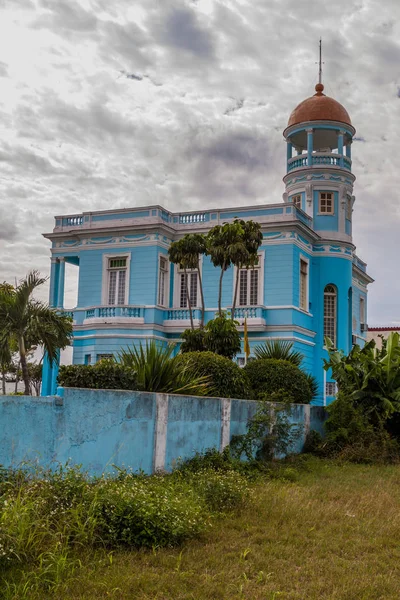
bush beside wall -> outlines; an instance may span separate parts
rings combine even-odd
[[[103,360],[93,365],[61,365],[58,376],[58,383],[62,386],[69,387],[99,389],[136,390],[137,379],[134,371],[112,360]]]
[[[300,370],[297,366],[285,360],[275,359],[260,359],[249,362],[243,370],[248,378],[251,390],[251,398],[257,400],[269,399],[274,394],[278,392],[283,392],[295,403],[307,404],[311,402],[312,398],[312,392],[305,373]]]
[[[194,375],[207,376],[210,378],[210,391],[208,395],[226,398],[235,398],[244,399],[248,397],[248,383],[246,375],[240,367],[230,359],[207,350],[206,352],[188,352],[177,356],[177,361],[184,366],[192,370]]]

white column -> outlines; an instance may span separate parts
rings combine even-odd
[[[57,308],[63,308],[64,306],[64,296],[65,274],[65,259],[66,258],[63,257],[59,258],[59,272],[58,289]]]

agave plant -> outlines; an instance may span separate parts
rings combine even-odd
[[[139,390],[151,392],[186,394],[201,396],[205,396],[209,391],[209,378],[206,376],[198,376],[194,375],[192,370],[178,362],[173,355],[175,345],[171,344],[166,347],[158,344],[153,340],[136,348],[135,346],[121,351],[118,356],[119,362],[135,371],[137,379],[137,385]]]
[[[267,340],[264,344],[256,346],[254,350],[254,353],[257,359],[272,359],[285,360],[299,367],[301,364],[304,357],[300,352],[293,350],[293,342],[282,340]]]

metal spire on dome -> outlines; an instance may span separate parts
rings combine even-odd
[[[315,89],[317,93],[316,95],[318,96],[323,95],[322,93],[324,89],[324,87],[322,83],[322,66],[324,63],[322,60],[322,38],[320,38],[319,43],[319,71],[318,84],[316,84]]]
[[[320,38],[319,43],[319,84],[322,84],[322,64],[324,64],[322,61],[322,38]]]

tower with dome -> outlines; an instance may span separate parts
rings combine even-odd
[[[313,403],[323,405],[335,398],[335,384],[323,369],[324,337],[329,336],[336,346],[347,353],[353,343],[365,343],[367,328],[367,287],[373,280],[367,273],[366,265],[356,254],[352,233],[354,198],[351,148],[355,130],[346,109],[337,101],[325,95],[321,77],[313,95],[302,102],[293,110],[283,134],[286,142],[286,172],[283,178],[285,189],[282,201],[275,203],[273,198],[264,198],[262,204],[173,213],[158,205],[127,209],[115,209],[56,216],[53,232],[44,234],[51,242],[50,304],[59,309],[69,311],[74,321],[73,360],[74,364],[92,364],[102,358],[115,355],[122,348],[154,339],[161,344],[176,342],[178,352],[181,334],[190,324],[184,275],[177,266],[168,262],[168,249],[171,243],[187,233],[206,233],[214,225],[232,221],[236,218],[251,219],[261,224],[263,237],[258,263],[251,277],[243,270],[235,317],[243,331],[243,322],[247,319],[250,349],[267,340],[290,340],[303,355],[303,367],[317,378],[320,393]],[[205,322],[214,318],[217,306],[219,273],[207,257],[202,257],[201,266],[205,304]],[[64,305],[66,266],[79,269],[77,306],[67,309]],[[231,267],[223,278],[223,307],[228,311],[232,306],[236,271]],[[55,392],[58,367],[44,362],[42,396]],[[196,272],[190,272],[195,324],[199,324],[200,295]],[[243,352],[235,358],[241,365],[245,361]]]

